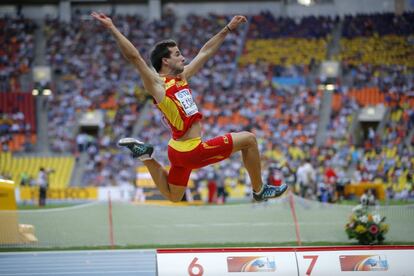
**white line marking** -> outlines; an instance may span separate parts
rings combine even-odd
[[[18,213],[31,213],[50,212],[55,212],[71,210],[79,209],[95,205],[97,205],[101,202],[97,201],[93,201],[95,202],[91,202],[77,205],[73,206],[56,208],[46,209],[27,210],[18,210]]]
[[[141,226],[135,226],[132,228],[146,228],[150,227],[165,228],[175,227],[190,228],[195,228],[216,227],[230,227],[234,226],[235,227],[246,226],[250,227],[265,226],[292,226],[295,224],[292,222],[257,222],[259,223],[251,222],[242,222],[238,223],[216,223],[194,224],[157,224]],[[341,225],[347,222],[345,221],[341,221],[339,222],[319,222],[299,223],[300,226],[310,226],[331,225]]]

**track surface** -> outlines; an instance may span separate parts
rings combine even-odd
[[[156,276],[156,250],[97,250],[95,251],[63,251],[12,253],[14,252],[4,253],[0,253],[0,275],[20,276],[21,275],[54,275],[63,276],[86,275],[90,276],[94,275],[147,276]]]

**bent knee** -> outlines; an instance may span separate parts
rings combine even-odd
[[[257,147],[257,142],[256,137],[253,133],[246,131],[236,133],[232,133],[233,143],[233,152],[246,149],[253,147]]]
[[[249,146],[256,146],[257,144],[257,142],[256,135],[250,132],[247,132],[246,130],[247,142]]]
[[[174,203],[180,202],[182,200],[183,196],[180,197],[170,196],[169,200]]]
[[[180,202],[183,198],[186,188],[186,186],[179,186],[171,184],[169,184],[169,188],[170,192],[169,197],[168,199],[172,202]]]
[[[245,147],[249,147],[257,145],[257,140],[255,134],[252,133],[247,131],[243,131],[239,133],[240,135],[241,142]]]

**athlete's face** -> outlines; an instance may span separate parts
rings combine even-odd
[[[166,59],[168,66],[173,74],[179,74],[183,72],[184,71],[185,59],[182,55],[179,49],[176,46],[174,47],[169,48],[170,52],[170,57]]]

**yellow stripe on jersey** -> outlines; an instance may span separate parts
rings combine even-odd
[[[184,123],[181,117],[177,106],[172,99],[166,96],[165,96],[161,103],[158,104],[158,106],[166,118],[171,124],[173,126],[178,130],[183,130],[184,126]]]
[[[176,84],[177,88],[179,88],[188,84],[187,81],[183,80],[179,81],[177,81]]]
[[[172,79],[166,83],[165,84],[165,90],[167,90],[176,84],[176,83],[175,79]]]
[[[169,145],[170,146],[177,151],[182,152],[187,152],[192,150],[196,148],[201,142],[201,137],[198,137],[194,138],[182,141],[179,141],[171,139],[170,138]]]

